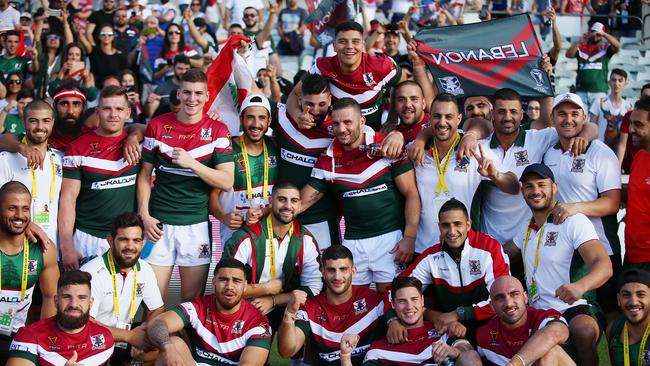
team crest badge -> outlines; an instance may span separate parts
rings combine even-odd
[[[643,353],[642,362],[642,366],[650,366],[650,351],[646,350],[644,350]]]
[[[210,257],[210,249],[208,244],[206,243],[199,245],[199,258],[206,258]]]
[[[143,283],[137,283],[136,288],[136,295],[137,297],[141,297],[143,296],[143,292],[145,284]]]
[[[244,160],[243,158],[237,160],[237,164],[239,167],[239,173],[241,174],[245,174],[246,172],[246,170]]]
[[[90,144],[89,144],[91,149],[90,154],[93,155],[98,154],[102,151],[98,149],[99,144],[97,143],[92,143]]]
[[[206,141],[211,141],[212,137],[212,132],[211,128],[206,128],[208,129],[202,128],[201,131],[201,140]]]
[[[264,333],[260,335],[262,336],[265,337],[270,337],[272,333],[272,331],[269,323],[260,323],[260,328],[261,326],[264,330]]]
[[[583,172],[585,165],[585,159],[583,158],[575,158],[573,161],[572,165],[571,172],[579,173],[583,173]]]
[[[366,300],[365,299],[356,300],[358,301],[353,302],[353,307],[355,311],[355,315],[357,315],[367,312]]]
[[[429,339],[437,337],[439,337],[439,334],[436,329],[432,329],[427,332],[428,336]]]
[[[237,334],[241,334],[243,330],[244,322],[243,320],[237,320],[234,324],[232,328],[232,333]]]
[[[104,349],[106,348],[106,344],[105,339],[103,334],[96,334],[98,335],[93,335],[90,337],[92,348],[92,350]]]
[[[553,231],[546,233],[546,237],[545,246],[556,246],[557,242],[558,234],[558,232]]]
[[[164,139],[171,139],[172,137],[170,133],[171,133],[172,127],[171,125],[164,125],[163,128],[165,132],[161,137]]]
[[[28,274],[36,274],[38,269],[38,260],[29,260],[28,263]]]
[[[269,167],[276,167],[277,165],[277,160],[275,156],[271,155],[268,157],[268,161]]]
[[[480,275],[481,273],[481,267],[480,260],[469,260],[470,274],[471,275]]]
[[[375,85],[376,83],[374,79],[373,74],[369,72],[370,73],[367,73],[363,74],[363,78],[366,85],[367,86],[369,87]]]
[[[520,166],[529,165],[530,163],[528,157],[527,150],[523,150],[514,153],[515,163],[516,161],[516,166]]]
[[[467,173],[467,169],[469,165],[469,159],[465,158],[461,159],[457,159],[456,161],[456,165],[454,169],[454,170],[458,172]]]

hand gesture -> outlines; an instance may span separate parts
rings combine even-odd
[[[65,362],[64,366],[85,366],[81,364],[76,362],[78,357],[78,355],[76,351],[73,351],[73,356]]]
[[[43,157],[40,151],[36,148],[22,143],[19,149],[20,154],[24,156],[27,160],[28,166],[34,169],[42,169],[43,165]]]
[[[218,121],[222,121],[222,119],[219,113],[215,110],[211,110],[206,113],[208,117],[214,120]]]
[[[239,211],[235,211],[227,213],[221,218],[222,223],[232,230],[237,230],[240,228],[243,223],[243,217]]]
[[[490,178],[494,178],[499,174],[492,160],[486,157],[485,152],[485,148],[479,144],[480,156],[476,156],[479,166],[477,170],[481,176]]]
[[[49,238],[47,234],[39,225],[34,223],[35,222],[30,222],[25,231],[25,234],[30,241],[36,243],[40,243],[42,252],[45,253],[50,246],[55,246],[54,242]]]
[[[351,355],[357,344],[360,339],[360,336],[356,334],[349,334],[345,333],[341,338],[340,349],[341,356]]]
[[[465,158],[470,158],[475,155],[475,153],[479,147],[478,141],[475,135],[471,133],[465,133],[459,143],[457,151],[456,157],[459,161]]]
[[[416,51],[417,47],[417,41],[413,40],[412,40],[408,43],[407,48],[407,50],[409,59],[413,65],[413,67],[424,66],[424,63]]]
[[[307,106],[303,110],[297,121],[298,127],[300,129],[309,129],[313,128],[317,125],[316,124],[313,117],[309,112],[311,107]]]
[[[246,223],[247,225],[251,225],[256,223],[262,218],[263,214],[263,213],[262,209],[258,208],[250,208],[247,212],[246,219]]]
[[[148,103],[150,104],[161,100],[161,96],[154,93],[151,93],[148,95],[147,102]]]
[[[266,295],[272,296],[275,295],[282,293],[283,288],[283,284],[282,280],[278,279],[272,279],[264,284],[265,289],[266,291]]]
[[[193,11],[192,13],[191,7],[187,7],[185,11],[183,13],[183,18],[189,23],[192,19]]]
[[[402,133],[398,131],[390,131],[386,136],[382,142],[381,149],[382,155],[391,159],[397,159],[403,156],[404,150],[404,137]]]
[[[557,225],[562,223],[568,218],[580,212],[579,209],[579,203],[559,203],[555,205],[552,211],[553,217],[553,223]]]
[[[293,290],[290,294],[290,298],[287,304],[286,309],[287,312],[294,314],[299,310],[302,305],[304,305],[307,299],[307,293],[301,290]]]
[[[32,59],[36,59],[38,56],[38,50],[34,47],[29,47],[26,49],[26,53],[28,53],[31,57]]]
[[[264,296],[253,299],[250,303],[261,312],[266,315],[273,307],[273,300],[271,296]]]
[[[577,156],[583,154],[586,150],[589,144],[589,140],[588,142],[585,138],[578,136],[577,136],[570,139],[570,143],[569,148],[570,151],[572,156]]]
[[[416,139],[409,145],[408,150],[408,154],[409,158],[413,161],[413,163],[419,166],[423,166],[425,155],[425,142]]]
[[[279,13],[279,4],[275,2],[273,2],[269,4],[269,13],[271,14],[275,14]]]
[[[269,64],[267,67],[267,73],[271,81],[276,80],[277,72],[276,68],[273,64]]]
[[[407,15],[412,16],[414,14],[418,11],[418,7],[414,6],[410,6],[408,10],[407,11]]]

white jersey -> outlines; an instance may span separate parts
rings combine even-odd
[[[421,211],[417,234],[415,252],[422,253],[430,246],[436,244],[440,241],[440,237],[438,213],[442,205],[451,198],[455,198],[463,203],[469,212],[474,195],[481,181],[488,178],[483,177],[477,172],[478,164],[477,159],[461,160],[456,160],[456,151],[452,152],[448,166],[444,176],[448,191],[442,189],[436,194],[436,188],[439,181],[439,174],[428,143],[425,150],[425,157],[423,166],[415,166],[416,182],[421,202]],[[497,170],[502,171],[500,164],[491,151],[487,150],[488,158],[494,161]],[[444,157],[443,155],[441,164],[444,165]]]
[[[116,286],[119,293],[118,302],[118,308],[119,318],[115,315],[113,299],[113,283],[107,260],[107,252],[83,265],[80,269],[92,275],[91,290],[94,301],[90,311],[90,315],[105,326],[113,327],[124,329],[131,324],[130,312],[134,283],[135,272],[132,270],[127,273],[125,278],[120,272],[116,276]],[[143,300],[149,310],[156,310],[164,305],[157,283],[155,275],[150,265],[142,260],[138,260],[137,266],[137,280],[134,306],[136,312]]]
[[[63,153],[54,149],[48,149],[43,160],[42,168],[33,169],[29,168],[25,157],[18,153],[0,152],[0,186],[10,181],[19,181],[27,187],[32,195],[32,201],[31,220],[42,228],[47,234],[50,239],[54,241],[58,248],[57,220],[59,203],[59,197],[62,181],[62,163]]]
[[[591,141],[586,153],[573,157],[569,151],[563,152],[558,143],[545,154],[543,161],[553,172],[558,188],[557,197],[559,201],[565,203],[586,202],[596,200],[600,193],[616,189],[621,190],[621,176],[618,159],[613,151],[600,140]],[[609,239],[617,235],[616,227],[608,232],[603,223],[603,217],[589,217],[601,241],[610,255],[614,254]],[[619,253],[621,248],[616,248]]]
[[[589,113],[592,115],[597,116],[597,122],[599,129],[598,139],[605,142],[605,135],[608,125],[611,124],[615,127],[617,131],[620,131],[622,120],[624,115],[633,108],[633,103],[625,99],[622,102],[617,108],[611,102],[610,98],[601,98],[601,99],[594,101],[590,107]]]
[[[482,207],[481,222],[481,231],[495,238],[503,245],[512,239],[517,232],[519,225],[530,217],[530,210],[521,194],[513,195],[503,192],[493,184],[488,184],[486,189]],[[513,172],[519,180],[524,170],[528,165],[541,162],[544,155],[548,150],[559,141],[555,128],[546,128],[541,130],[528,130],[520,129],[519,134],[513,145],[504,151],[494,133],[489,140],[489,144],[484,144],[484,148],[489,148],[497,158],[503,169]]]
[[[528,220],[520,224],[518,232],[513,240],[515,244],[521,251],[525,266],[526,282],[529,287],[534,279],[538,290],[539,298],[535,301],[529,297],[529,305],[539,309],[554,309],[562,313],[567,309],[579,305],[587,305],[586,300],[581,299],[570,305],[564,302],[555,296],[556,289],[565,284],[571,283],[570,276],[570,269],[573,255],[581,255],[576,252],[581,245],[591,240],[599,240],[593,226],[587,217],[581,214],[577,214],[568,218],[561,224],[557,225],[552,223],[552,214],[542,228],[543,234],[540,245],[538,266],[534,274],[534,262],[538,240],[539,231],[531,228],[528,243],[525,242],[526,234],[529,224]]]

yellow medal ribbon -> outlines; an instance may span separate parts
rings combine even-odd
[[[116,275],[117,273],[111,249],[109,249],[107,257],[108,259],[109,270],[111,274],[112,280],[113,293],[113,297],[114,313],[119,322],[119,302],[117,288]],[[133,268],[134,275],[133,282],[132,295],[130,303],[129,317],[130,321],[133,321],[136,312],[135,305],[137,289],[137,263]]]
[[[628,331],[627,322],[625,322],[623,330],[624,342],[623,341],[624,349],[624,366],[630,366],[629,338],[629,334]],[[638,356],[637,366],[642,366],[643,358],[645,347],[648,337],[650,334],[650,321],[646,326],[644,333],[641,340]]]
[[[239,137],[240,145],[242,152],[246,176],[247,194],[248,201],[252,201],[253,197],[253,191],[252,184],[251,171],[249,159],[243,135]],[[264,174],[263,187],[263,199],[266,201],[268,194],[269,168],[268,155],[268,150],[265,142],[263,139]]]
[[[539,261],[539,256],[542,238],[544,232],[545,224],[539,228],[536,252],[533,265],[533,273],[531,278],[534,283],[534,278]],[[524,269],[525,273],[527,272],[526,267],[527,249],[531,231],[530,222],[529,224],[526,233],[524,245],[524,254],[523,258],[524,264]],[[548,219],[549,214],[546,218],[544,222]],[[531,223],[532,223],[534,219],[531,219]]]
[[[27,239],[25,236],[23,247],[23,260],[21,282],[21,291],[20,300],[22,301],[24,300],[27,287],[28,277],[29,248],[29,244]],[[0,292],[2,289],[2,261],[0,257]]]
[[[452,145],[444,158],[444,162],[441,168],[441,162],[439,158],[438,150],[436,145],[435,138],[433,140],[432,146],[430,149],[431,154],[435,162],[437,171],[439,175],[439,180],[435,192],[438,193],[442,190],[449,192],[445,179],[445,175],[454,150],[461,138],[458,132],[454,141]]]
[[[269,214],[266,219],[267,227],[267,234],[269,242],[270,252],[270,269],[271,279],[276,279],[275,251],[275,245],[274,243],[275,235],[273,231],[272,223],[271,214]],[[293,221],[289,228],[288,234],[290,241],[293,234]]]
[[[53,202],[54,198],[55,188],[56,172],[54,158],[53,154],[50,154],[50,164],[52,175],[49,194],[49,203]],[[35,201],[37,197],[37,182],[36,178],[35,169],[31,166],[29,167],[31,174],[31,190],[32,197]],[[21,142],[24,144],[27,144],[27,140],[24,136]]]

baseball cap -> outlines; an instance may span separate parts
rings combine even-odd
[[[526,167],[523,172],[519,180],[519,181],[523,181],[527,175],[531,174],[535,174],[540,176],[544,178],[550,178],[555,183],[554,175],[550,168],[544,164],[539,163],[535,163]]]
[[[618,289],[620,290],[621,287],[628,283],[641,283],[649,287],[650,287],[650,272],[639,268],[628,268],[622,272],[619,276],[618,281]]]
[[[259,94],[251,94],[246,97],[241,105],[240,116],[246,108],[250,106],[259,106],[264,107],[271,115],[271,109],[270,104],[266,96]]]
[[[586,115],[587,114],[587,110],[582,100],[577,94],[571,93],[565,93],[559,95],[554,98],[553,107],[553,111],[559,104],[567,102],[571,103],[581,108],[585,114]]]
[[[606,28],[605,29],[605,25],[599,22],[596,22],[591,26],[590,31],[595,32],[593,31],[597,32],[604,33]]]
[[[20,14],[20,18],[25,18],[32,19],[32,15],[31,14],[27,12],[24,12]]]

